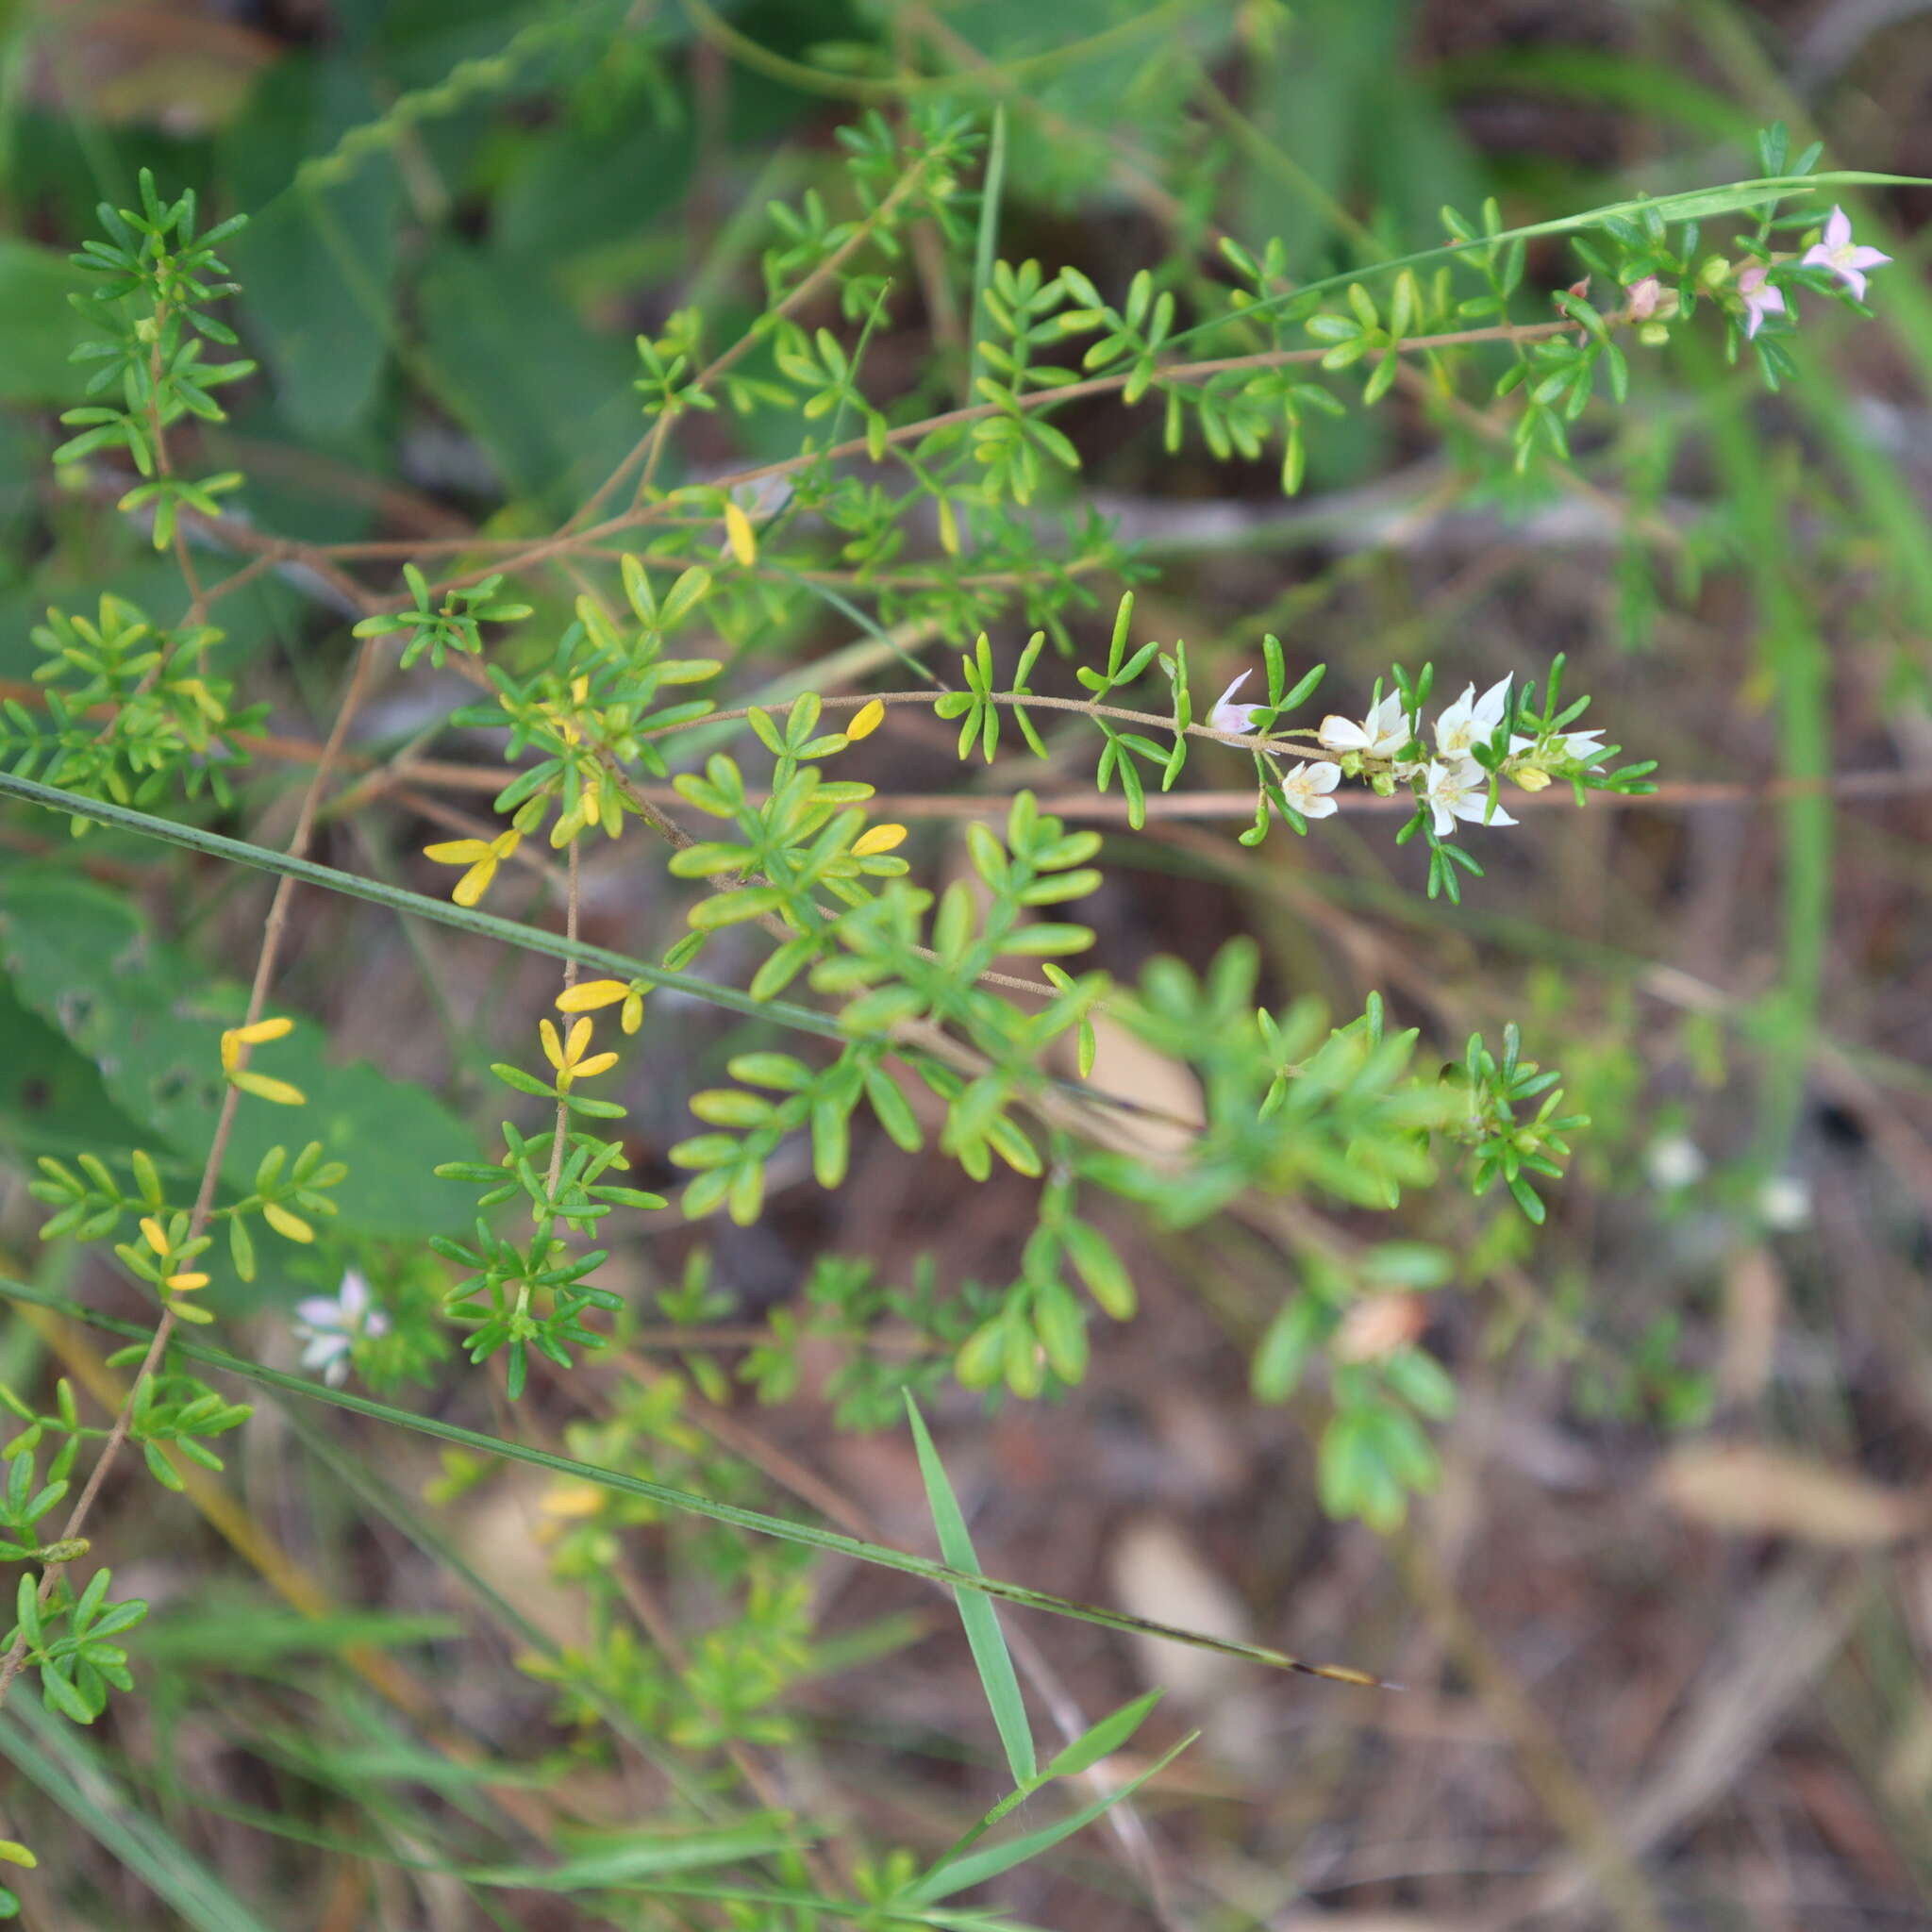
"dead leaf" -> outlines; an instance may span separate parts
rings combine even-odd
[[[1706,1442],[1686,1445],[1666,1457],[1657,1475],[1657,1491],[1666,1504],[1695,1524],[1732,1533],[1783,1536],[1841,1547],[1868,1547],[1898,1541],[1924,1529],[1932,1519],[1924,1494],[1886,1489],[1857,1475],[1762,1444]]]

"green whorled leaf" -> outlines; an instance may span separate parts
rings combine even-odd
[[[167,1150],[197,1171],[209,1144],[224,1091],[219,1060],[220,1034],[244,1018],[246,993],[239,982],[213,978],[182,953],[154,937],[122,899],[84,879],[35,867],[0,878],[0,963],[20,1001],[93,1063],[107,1095],[156,1153]],[[349,1174],[333,1192],[343,1231],[386,1238],[414,1239],[464,1224],[466,1207],[426,1180],[435,1162],[475,1152],[471,1131],[427,1092],[362,1062],[334,1063],[321,1029],[299,1019],[292,1034],[256,1051],[257,1069],[298,1087],[308,1098],[301,1108],[242,1103],[223,1167],[225,1181],[245,1192],[269,1147],[321,1141],[325,1158],[347,1162]]]

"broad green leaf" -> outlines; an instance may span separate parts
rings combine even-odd
[[[94,366],[76,364],[69,360],[69,351],[93,336],[69,300],[70,294],[85,292],[94,279],[69,263],[63,252],[9,237],[0,238],[0,402],[41,405],[77,401]]]
[[[83,878],[33,867],[0,878],[0,962],[20,999],[96,1065],[108,1096],[142,1131],[197,1168],[209,1144],[224,1091],[218,1055],[221,1033],[245,1016],[245,992],[240,982],[218,979],[149,932],[126,901]],[[385,1074],[366,1062],[333,1063],[323,1029],[300,1020],[292,1035],[256,1050],[255,1070],[295,1084],[308,1097],[302,1108],[242,1104],[225,1161],[225,1179],[245,1192],[269,1147],[321,1141],[326,1157],[349,1163],[349,1176],[333,1191],[342,1228],[378,1237],[411,1238],[461,1226],[468,1213],[459,1193],[436,1188],[426,1178],[435,1162],[475,1153],[471,1131],[425,1090]]]

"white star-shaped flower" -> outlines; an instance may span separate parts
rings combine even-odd
[[[309,1297],[296,1304],[294,1332],[306,1344],[301,1359],[303,1368],[321,1369],[329,1386],[341,1386],[350,1371],[352,1343],[356,1339],[384,1335],[390,1325],[387,1316],[375,1304],[368,1282],[358,1270],[347,1270],[336,1297]]]
[[[1507,707],[1511,675],[1507,675],[1477,699],[1473,683],[1467,686],[1463,694],[1438,716],[1434,727],[1440,759],[1451,760],[1467,758],[1474,743],[1487,741],[1505,716]]]
[[[1332,713],[1323,719],[1317,735],[1324,749],[1340,754],[1357,752],[1372,758],[1393,758],[1409,740],[1410,730],[1399,691],[1384,696],[1360,723]]]
[[[1341,776],[1341,767],[1330,760],[1299,763],[1284,774],[1280,781],[1282,790],[1289,802],[1306,819],[1317,819],[1334,814],[1338,808],[1337,803],[1329,794],[1334,791]]]
[[[1435,835],[1440,839],[1453,836],[1456,821],[1510,826],[1518,823],[1498,805],[1490,810],[1490,775],[1474,759],[1465,758],[1447,763],[1433,761],[1427,766],[1424,796],[1433,812]]]

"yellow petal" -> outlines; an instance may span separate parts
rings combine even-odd
[[[724,511],[724,522],[729,546],[736,560],[747,569],[755,563],[757,553],[756,538],[750,520],[741,507],[735,502],[727,502]]]
[[[481,900],[494,877],[498,864],[496,858],[486,851],[485,856],[477,860],[458,880],[452,891],[452,900],[462,907],[473,908]]]
[[[546,1017],[540,1020],[540,1041],[544,1054],[553,1068],[560,1072],[566,1067],[566,1060],[557,1029],[553,1022]]]
[[[590,1017],[586,1016],[575,1020],[571,1026],[565,1039],[564,1053],[566,1063],[575,1067],[588,1046],[592,1035],[594,1023]]]
[[[555,1004],[561,1010],[574,1013],[592,1011],[632,996],[632,991],[627,982],[607,978],[584,982],[567,989],[557,997]]]
[[[623,1032],[627,1035],[635,1034],[641,1025],[644,997],[641,991],[634,991],[625,1001],[622,1011],[621,1024]]]
[[[586,1482],[572,1482],[557,1485],[547,1491],[541,1499],[541,1507],[545,1514],[558,1517],[579,1518],[595,1514],[602,1507],[604,1491],[601,1486]]]
[[[849,740],[858,741],[871,735],[881,724],[885,715],[885,706],[875,697],[861,708],[847,725],[844,734]]]
[[[230,1083],[240,1090],[275,1104],[289,1106],[306,1105],[306,1095],[291,1083],[250,1071],[236,1071],[229,1074]]]
[[[221,1062],[225,1072],[232,1072],[239,1062],[241,1042],[237,1029],[231,1029],[222,1033],[220,1049]]]
[[[491,845],[484,841],[472,838],[435,843],[424,848],[425,856],[439,863],[467,865],[491,855]]]
[[[275,1017],[258,1021],[233,1030],[230,1037],[242,1043],[257,1044],[284,1037],[293,1030],[294,1022],[289,1017]]]
[[[593,1056],[574,1066],[573,1071],[576,1078],[591,1077],[607,1070],[617,1062],[619,1057],[615,1052],[606,1051]]]
[[[143,1237],[152,1250],[158,1255],[165,1256],[169,1249],[167,1235],[158,1219],[148,1217],[142,1219],[140,1225]]]
[[[207,1274],[189,1272],[167,1276],[165,1285],[171,1290],[178,1291],[191,1291],[207,1286],[210,1278]]]
[[[875,825],[865,831],[857,841],[851,849],[854,857],[862,858],[891,852],[903,843],[908,835],[906,827],[902,824],[890,823]]]
[[[270,1226],[289,1240],[305,1244],[312,1241],[314,1235],[313,1227],[309,1224],[278,1204],[271,1202],[263,1205],[263,1214]]]
[[[511,827],[491,841],[490,849],[499,860],[508,858],[517,850],[523,841],[523,833]]]

